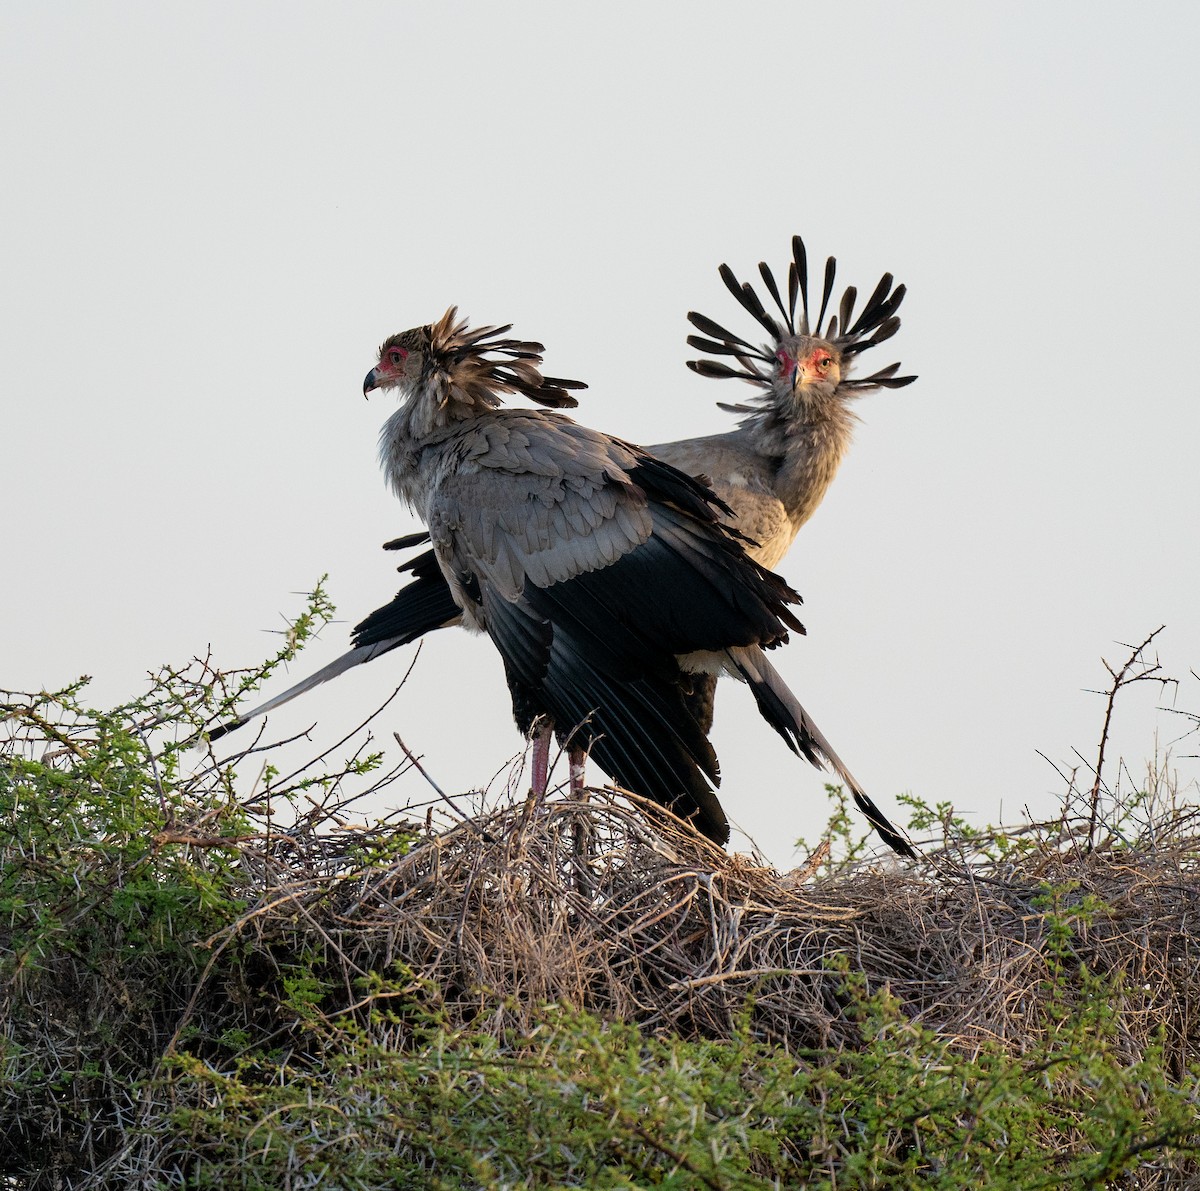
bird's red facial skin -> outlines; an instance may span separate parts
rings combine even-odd
[[[789,377],[794,373],[797,367],[797,361],[782,348],[776,352],[776,357],[779,363],[781,377]]]
[[[376,387],[381,387],[386,382],[390,382],[403,375],[406,362],[410,353],[407,350],[396,345],[381,349],[379,362],[373,371],[376,381]]]
[[[835,360],[831,352],[822,347],[813,350],[799,362],[799,368],[805,383],[816,384],[834,377],[836,383],[837,375],[834,370]]]

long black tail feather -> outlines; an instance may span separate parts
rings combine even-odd
[[[820,767],[828,767],[845,783],[858,807],[886,844],[901,856],[915,860],[917,854],[912,844],[901,831],[892,824],[866,793],[761,650],[751,647],[726,651],[730,661],[750,687],[763,718],[777,731],[793,751]]]

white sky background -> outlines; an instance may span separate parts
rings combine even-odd
[[[862,360],[872,368],[900,359],[917,384],[862,399],[863,426],[829,496],[780,569],[802,593],[808,633],[773,660],[883,808],[901,791],[953,802],[980,823],[1053,808],[1064,785],[1037,749],[1067,768],[1094,755],[1102,717],[1102,656],[1114,662],[1161,623],[1164,671],[1185,679],[1174,705],[1200,713],[1199,502],[1197,25],[1194,5],[1157,4],[1138,22],[1129,4],[757,4],[533,4],[4,5],[0,12],[0,354],[4,520],[0,688],[58,687],[87,672],[98,706],[136,695],[148,670],[212,649],[228,668],[258,661],[323,571],[342,616],[267,694],[343,652],[350,625],[391,597],[400,581],[378,545],[416,525],[383,487],[374,446],[391,401],[359,391],[380,340],[457,305],[476,322],[504,322],[547,345],[547,371],[588,381],[579,420],[644,443],[717,431],[731,424],[714,402],[742,400],[751,390],[688,373],[685,312],[696,308],[745,334],[755,330],[716,277],[723,260],[747,278],[761,258],[783,273],[793,231],[865,294],[886,269],[909,287],[900,335]],[[378,730],[397,728],[447,790],[485,784],[519,748],[498,656],[485,639],[437,633]],[[757,715],[748,691],[725,684],[715,734],[728,813],[782,866],[796,862],[791,840],[816,836],[827,812],[821,775],[793,757]],[[404,649],[272,717],[272,735],[318,723],[326,744],[360,721],[398,682],[412,654]],[[1148,684],[1119,703],[1114,748],[1135,770],[1188,726]],[[415,773],[394,784],[381,811],[429,792]]]

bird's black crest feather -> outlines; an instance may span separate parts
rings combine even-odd
[[[821,299],[815,322],[810,320],[807,251],[801,236],[792,238],[792,258],[788,268],[788,302],[785,307],[776,277],[765,262],[759,262],[759,274],[783,321],[774,319],[751,284],[740,282],[726,263],[718,271],[724,285],[748,314],[771,336],[771,344],[756,347],[703,314],[689,311],[688,320],[704,337],[688,336],[688,344],[709,355],[733,357],[743,366],[741,370],[710,360],[688,361],[688,367],[699,374],[714,378],[743,380],[769,390],[776,381],[775,350],[787,334],[828,340],[845,361],[891,338],[901,326],[897,312],[907,290],[904,285],[895,286],[891,272],[883,275],[855,320],[854,311],[858,291],[853,285],[846,288],[826,326],[826,316],[831,307],[836,276],[836,259],[830,255],[825,262]],[[876,387],[897,388],[917,378],[894,376],[898,363],[867,377],[842,380],[841,387],[857,392]],[[796,320],[797,298],[800,305],[800,321]]]
[[[553,408],[570,408],[579,404],[569,391],[587,388],[586,382],[543,376],[540,369],[544,347],[540,342],[501,338],[513,324],[469,329],[466,319],[458,319],[456,307],[451,307],[438,322],[424,328],[432,366],[444,369],[464,396],[469,400],[497,391],[518,393],[541,405]]]

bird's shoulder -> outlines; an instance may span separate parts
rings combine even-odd
[[[472,420],[457,431],[449,447],[453,455],[456,470],[466,474],[479,471],[502,471],[524,476],[554,478],[564,476],[600,476],[607,471],[623,472],[634,463],[635,456],[627,444],[602,432],[583,426],[562,414],[543,411],[499,409]]]
[[[734,431],[651,446],[647,449],[658,458],[678,469],[703,478],[719,498],[732,509],[733,515],[725,517],[726,522],[755,543],[746,550],[756,560],[770,566],[780,558],[794,535],[786,508],[776,493],[778,461],[762,453],[742,432]]]
[[[746,488],[762,491],[772,491],[778,469],[778,461],[758,451],[745,435],[735,432],[704,436],[649,446],[647,450],[653,455],[674,467],[695,476],[702,476],[726,499],[720,488]]]
[[[653,526],[646,494],[631,477],[639,462],[638,449],[558,415],[523,411],[498,411],[475,420],[453,443],[454,464],[443,469],[428,502],[428,522],[435,548],[451,568],[471,572],[506,598],[516,599],[528,580],[540,588],[610,564],[650,537]]]

